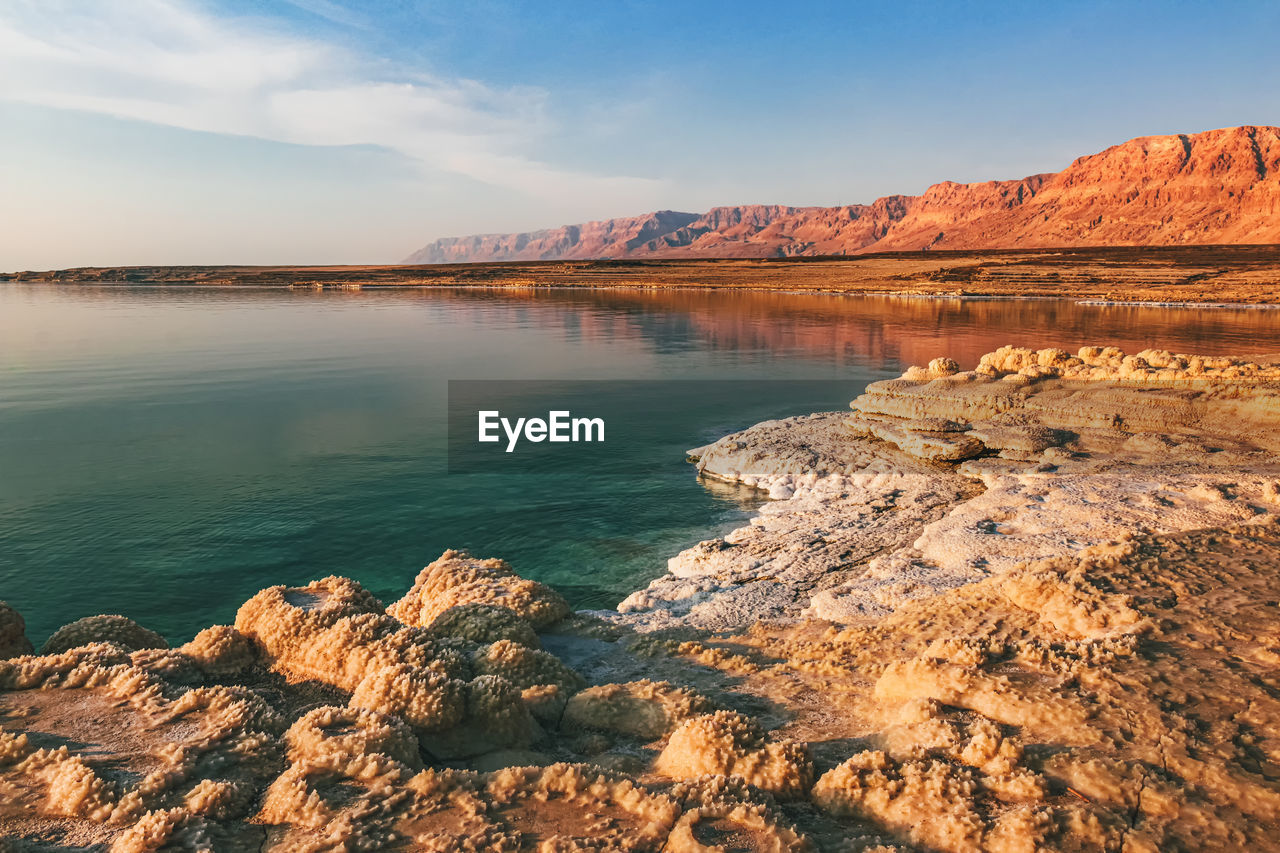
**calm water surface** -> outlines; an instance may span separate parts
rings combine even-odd
[[[341,292],[59,286],[0,284],[0,596],[22,611],[37,645],[56,627],[81,616],[118,611],[180,642],[208,624],[232,621],[237,606],[262,586],[339,574],[354,577],[387,600],[403,593],[420,567],[450,546],[507,558],[520,573],[554,583],[579,607],[608,607],[661,572],[668,558],[686,546],[740,524],[757,498],[741,490],[704,488],[683,459],[683,450],[769,417],[843,407],[867,383],[944,353],[971,367],[979,355],[1004,344],[1074,348],[1087,343],[1214,353],[1280,351],[1280,317],[1275,312],[1087,307],[1064,301],[976,301],[714,292],[424,290]],[[713,394],[630,450],[653,460],[641,474],[568,478],[445,473],[445,393],[449,379],[695,379],[839,380],[778,386],[776,395]]]

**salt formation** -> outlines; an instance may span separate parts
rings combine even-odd
[[[384,612],[381,603],[352,580],[330,577],[299,588],[273,587],[262,591],[239,609],[236,627],[261,647],[267,664],[293,682],[316,681],[353,694],[352,702],[361,707],[386,709],[406,717],[427,741],[427,748],[441,758],[460,758],[482,754],[496,748],[528,745],[535,728],[518,688],[507,678],[485,672],[486,665],[501,669],[530,686],[552,667],[544,660],[524,660],[517,650],[533,655],[543,654],[503,639],[493,662],[480,654],[477,668],[465,650],[435,636],[427,629],[404,625]],[[515,577],[510,584],[523,595],[527,582]],[[559,670],[547,673],[549,678],[571,681],[570,676]],[[493,594],[497,584],[490,584],[484,594]]]
[[[166,641],[159,635],[120,615],[102,615],[86,617],[66,625],[54,632],[41,648],[41,653],[46,655],[55,654],[80,646],[95,642],[111,643],[130,650],[168,647]]]
[[[692,690],[665,682],[641,681],[600,685],[579,692],[568,701],[563,717],[564,725],[619,733],[645,740],[656,740],[668,734],[678,725],[694,715],[714,710],[712,703],[705,697]]]
[[[674,656],[646,663],[677,682],[629,682],[586,688],[538,743],[547,764],[476,772],[445,767],[429,749],[423,715],[392,696],[403,675],[422,680],[395,695],[411,698],[459,681],[431,667],[378,668],[351,693],[317,706],[311,682],[284,685],[265,670],[273,654],[249,634],[218,627],[166,654],[185,656],[210,680],[233,674],[242,687],[176,685],[142,666],[160,659],[99,642],[55,656],[17,658],[0,665],[0,793],[0,828],[15,839],[73,838],[123,851],[178,849],[354,849],[495,850],[548,849],[783,850],[924,849],[953,851],[1162,849],[1182,847],[1275,849],[1268,830],[1280,812],[1280,789],[1271,781],[1280,747],[1274,668],[1280,660],[1275,601],[1280,600],[1280,524],[1273,523],[1139,539],[1080,558],[1058,557],[926,599],[914,599],[886,619],[840,630],[821,622],[756,627],[744,635],[674,643]],[[553,760],[595,730],[652,742],[657,756],[631,774]],[[710,714],[711,700],[677,683],[716,666],[728,666],[735,687],[714,700],[733,709]],[[743,710],[763,700],[784,709],[789,737],[766,731]],[[752,671],[733,662],[745,656],[760,662]],[[482,678],[519,695],[505,678]],[[258,697],[269,691],[280,714]],[[46,836],[53,816],[62,835]],[[352,584],[344,600],[364,598]],[[40,744],[53,734],[64,746]]]
[[[505,561],[498,559],[475,559],[465,552],[450,550],[420,572],[409,592],[388,608],[388,613],[408,625],[429,626],[452,606],[463,604],[490,604],[506,607],[538,629],[545,628],[569,615],[569,607],[561,595],[543,584],[516,576]]]
[[[471,562],[459,560],[432,576],[454,601],[425,627],[402,624],[355,581],[329,577],[301,587],[268,587],[240,607],[235,626],[212,626],[183,646],[131,649],[116,643],[91,641],[59,654],[17,657],[0,666],[0,831],[11,847],[18,839],[97,844],[124,853],[170,849],[258,850],[405,849],[455,851],[708,849],[697,838],[745,833],[773,850],[810,849],[783,814],[742,783],[693,782],[668,795],[677,780],[658,777],[647,787],[604,764],[625,764],[643,773],[645,761],[619,752],[599,756],[596,767],[557,759],[581,759],[583,731],[607,730],[623,716],[649,703],[647,725],[613,725],[618,737],[637,748],[712,705],[693,691],[668,684],[601,685],[561,728],[567,701],[587,685],[578,673],[544,650],[516,611],[465,600],[467,595],[519,604],[544,625],[559,598],[507,572],[484,573],[479,585]],[[751,725],[737,761],[763,785],[792,790],[774,777],[798,745],[777,746]],[[86,621],[85,637],[111,633],[127,641],[128,626],[110,619]],[[21,625],[15,612],[6,624]]]
[[[344,578],[329,577],[300,588],[272,587],[262,590],[238,610],[235,628],[255,642],[272,668],[291,681],[315,680],[343,690],[355,690],[366,676],[381,668],[402,665],[436,668],[448,675],[457,674],[459,664],[437,655],[438,644],[426,631],[405,626],[383,613],[381,603],[355,582]]]
[[[472,668],[477,674],[501,676],[520,689],[530,688],[539,685],[554,685],[568,695],[586,686],[581,676],[561,663],[559,659],[544,651],[529,648],[509,640],[501,640],[480,648],[471,657]]]
[[[842,622],[883,615],[914,598],[934,595],[1034,561],[1149,532],[1167,532],[1242,523],[1279,509],[1280,366],[1241,359],[1190,356],[1150,350],[1129,357],[1115,348],[1085,347],[1073,356],[1059,349],[1032,350],[1007,347],[984,356],[972,372],[943,357],[907,371],[902,378],[869,384],[847,415],[832,413],[763,423],[693,451],[700,474],[760,488],[774,498],[748,526],[672,557],[667,574],[625,600],[611,620],[643,630],[685,626],[716,630],[738,628],[759,619],[808,615]]]
[[[250,640],[234,628],[229,626],[215,625],[200,631],[190,642],[179,647],[175,652],[191,661],[196,668],[213,677],[233,677],[251,666],[256,661],[256,649]]]
[[[755,722],[734,712],[719,711],[690,719],[677,728],[655,764],[655,769],[674,778],[694,779],[709,775],[738,777],[756,788],[783,796],[802,795],[812,783],[812,764],[805,745],[789,741],[767,741],[764,733]]]
[[[967,373],[945,359],[868,388],[853,412],[766,422],[699,451],[702,474],[752,483],[775,496],[751,527],[691,549],[607,623],[584,615],[566,621],[563,598],[513,574],[507,564],[446,551],[391,609],[343,577],[263,590],[239,608],[235,626],[212,626],[177,648],[120,617],[81,619],[34,656],[17,612],[0,609],[0,850],[97,849],[123,853],[166,850],[683,851],[1145,851],[1187,849],[1280,849],[1273,830],[1280,813],[1280,473],[1276,367],[1235,360],[1089,349],[1080,352],[1001,350]]]
[[[0,828],[9,839],[45,837],[52,819],[85,844],[113,841],[113,851],[157,850],[166,844],[193,849],[211,821],[230,820],[222,838],[238,839],[236,821],[248,816],[254,794],[279,771],[280,758],[274,744],[283,722],[260,696],[246,689],[211,686],[175,691],[159,677],[131,663],[126,649],[109,643],[91,643],[59,654],[16,658],[0,663],[0,727]]]
[[[862,572],[861,567],[876,555],[905,548],[918,536],[922,521],[938,518],[958,502],[980,490],[974,482],[878,442],[858,438],[845,428],[847,415],[832,413],[766,422],[694,452],[702,475],[746,483],[781,499],[764,506],[751,525],[693,547],[669,560],[668,573],[630,596],[618,607],[623,615],[604,613],[602,617],[642,629],[688,626],[716,630],[740,627],[762,618],[798,616],[815,591]]]
[[[483,644],[504,640],[508,640],[530,648],[537,648],[539,644],[536,633],[532,625],[509,608],[496,605],[476,603],[456,605],[442,612],[428,626],[432,634],[441,637],[451,637]]]
[[[422,732],[447,729],[459,724],[465,718],[468,692],[464,683],[430,668],[405,665],[389,665],[372,671],[362,679],[353,691],[350,703],[353,708],[382,710],[394,714]]]
[[[727,849],[714,841],[730,841],[736,849],[777,853],[812,853],[815,848],[807,838],[777,819],[778,807],[772,797],[748,786],[740,777],[710,776],[672,786],[671,792],[686,808],[667,840],[664,850],[670,853],[703,853]]]

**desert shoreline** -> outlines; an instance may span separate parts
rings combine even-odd
[[[745,527],[681,552],[659,578],[612,610],[571,613],[563,597],[502,561],[449,550],[421,572],[406,596],[388,606],[345,577],[262,590],[241,607],[233,625],[208,627],[180,648],[123,617],[88,617],[57,631],[35,655],[13,610],[1,612],[0,696],[0,783],[11,804],[0,824],[14,838],[57,837],[135,852],[213,841],[215,849],[324,849],[330,841],[365,848],[519,850],[552,837],[581,846],[602,832],[613,850],[701,849],[687,838],[749,838],[758,850],[1157,850],[1192,842],[1271,849],[1270,815],[1280,813],[1280,788],[1268,767],[1280,756],[1280,716],[1269,674],[1280,649],[1273,611],[1280,589],[1280,362],[1086,346],[1077,353],[1004,347],[967,370],[944,356],[868,387],[849,410],[765,422],[692,451],[701,474],[767,491],[771,499]]]
[[[649,289],[759,290],[785,292],[873,293],[883,295],[958,297],[1047,297],[1125,303],[1274,305],[1280,302],[1280,246],[1170,246],[984,251],[942,251],[858,256],[854,257],[613,261],[542,261],[422,266],[269,267],[201,266],[110,267],[0,274],[0,281],[76,284],[255,286],[333,289],[451,286],[548,287],[631,287]]]
[[[726,292],[727,288],[703,285],[571,284],[500,284],[363,284],[356,286],[327,284],[319,287],[300,284],[275,285],[265,284],[228,284],[161,282],[151,284],[125,281],[95,281],[43,282],[58,285],[106,287],[135,287],[146,286],[165,289],[199,289],[273,291],[284,289],[310,291],[398,291],[452,289],[505,292],[536,291],[675,291],[710,293]],[[1030,295],[938,292],[924,293],[899,290],[876,290],[850,291],[816,288],[801,290],[735,286],[732,293],[861,297],[889,297],[907,299],[972,301],[1064,301],[1083,306],[1212,310],[1280,310],[1280,303],[1143,301],[1076,299],[1067,295]],[[0,280],[0,284],[31,284],[30,280]]]

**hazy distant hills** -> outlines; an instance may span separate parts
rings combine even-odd
[[[715,208],[703,214],[666,211],[517,234],[492,234],[436,240],[408,257],[406,264],[612,258],[746,258],[852,254],[887,251],[1088,246],[1280,243],[1280,128],[1247,126],[1187,135],[1141,137],[1078,159],[1063,171],[1007,181],[935,184],[919,196],[887,196],[867,205],[816,207],[752,205]]]

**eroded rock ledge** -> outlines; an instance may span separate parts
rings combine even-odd
[[[212,626],[178,648],[122,616],[93,617],[63,628],[35,655],[18,613],[0,605],[0,850],[802,851],[1280,849],[1272,828],[1280,813],[1280,543],[1276,368],[1237,360],[1214,362],[1164,354],[1001,350],[967,373],[945,359],[867,389],[852,412],[765,423],[699,451],[701,473],[765,487],[775,497],[753,526],[675,557],[670,574],[609,619],[570,613],[562,597],[498,561],[450,551],[422,571],[406,596],[388,607],[348,578],[265,589],[241,607],[234,626]]]
[[[1241,359],[1186,356],[1151,350],[1130,357],[1113,348],[1087,347],[1074,356],[1060,350],[1002,349],[983,357],[975,370],[965,371],[946,357],[907,371],[901,379],[873,383],[852,404],[853,414],[829,413],[762,423],[691,452],[701,475],[755,486],[774,498],[749,525],[673,557],[666,574],[623,602],[615,619],[641,630],[683,626],[714,630],[735,630],[761,618],[812,616],[842,622],[889,613],[905,602],[1009,571],[1029,561],[1070,554],[1144,533],[1171,532],[1239,523],[1279,510],[1280,367]]]

